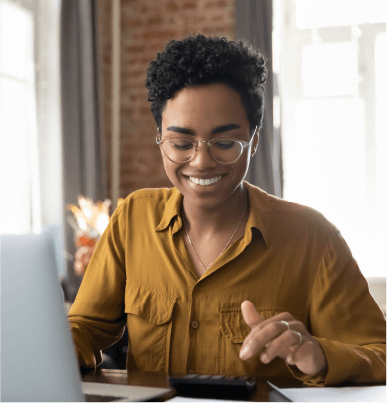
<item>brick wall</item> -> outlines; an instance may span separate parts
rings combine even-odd
[[[146,70],[150,61],[154,59],[158,51],[162,51],[166,44],[173,39],[180,39],[190,33],[201,33],[209,35],[226,36],[232,40],[235,36],[235,0],[121,0],[121,148],[120,197],[125,197],[130,193],[141,188],[164,187],[172,186],[165,174],[159,148],[155,143],[156,125],[151,114],[145,86]],[[108,198],[111,198],[111,71],[112,28],[111,0],[98,0],[99,28],[101,48],[104,102],[104,118],[106,142]]]

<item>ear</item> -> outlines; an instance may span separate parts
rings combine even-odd
[[[251,155],[251,159],[254,156],[258,148],[259,142],[259,130],[257,129],[253,136],[255,136],[252,143]]]

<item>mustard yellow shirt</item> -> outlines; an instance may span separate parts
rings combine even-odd
[[[244,181],[248,191],[250,212],[244,235],[234,243],[220,256],[200,279],[196,275],[184,243],[180,206],[183,196],[176,188],[146,189],[134,192],[116,209],[92,257],[74,303],[68,314],[80,366],[94,368],[102,362],[101,351],[120,339],[127,324],[129,341],[127,361],[127,369],[186,373],[191,370],[204,374],[216,374],[295,377],[310,385],[329,385],[348,381],[356,383],[384,383],[386,375],[385,345],[386,325],[384,315],[370,294],[367,283],[349,249],[336,227],[314,209],[274,197]],[[288,312],[303,323],[309,332],[319,340],[328,364],[328,373],[308,376],[278,357],[269,364],[260,363],[259,354],[247,361],[239,359],[240,346],[251,329],[245,324],[241,311],[241,302],[249,299],[265,319],[282,312]]]

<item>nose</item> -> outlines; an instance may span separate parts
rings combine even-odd
[[[191,161],[191,165],[195,166],[198,169],[206,169],[217,166],[217,162],[212,158],[209,145],[204,141],[200,141],[197,145],[197,152],[195,158]]]

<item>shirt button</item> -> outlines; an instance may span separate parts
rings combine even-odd
[[[195,374],[196,373],[195,370],[189,370],[188,373],[191,374]]]
[[[198,329],[199,323],[197,321],[193,321],[191,324],[192,328],[196,329],[197,327]]]

